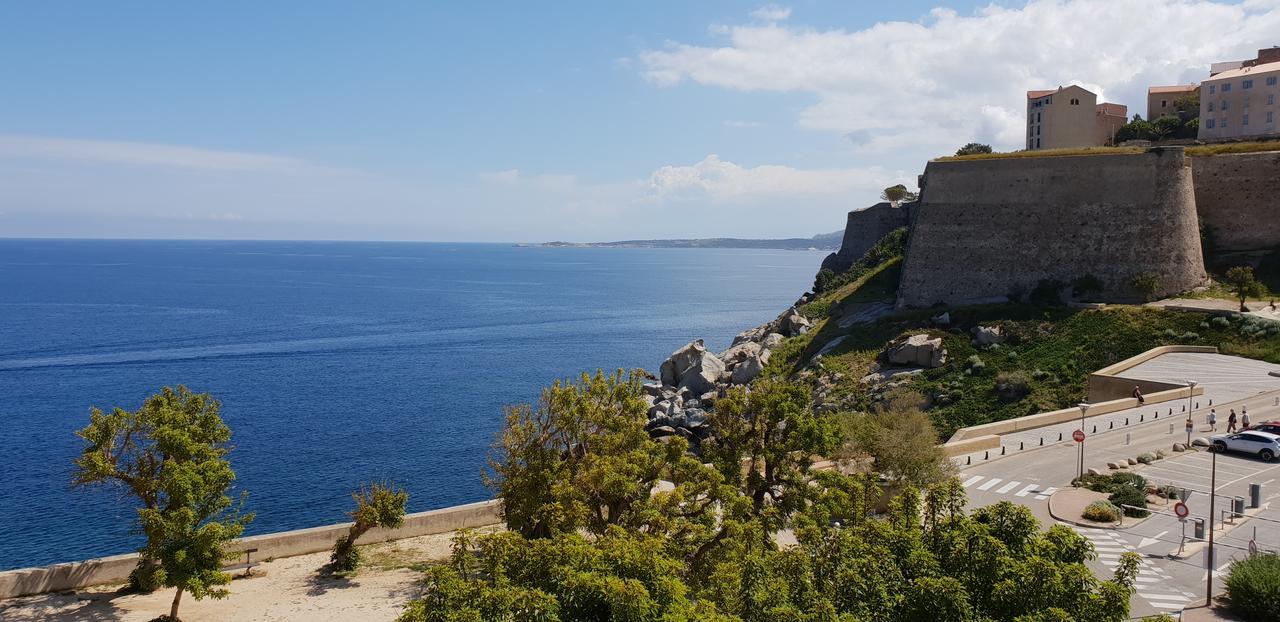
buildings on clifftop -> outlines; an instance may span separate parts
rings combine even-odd
[[[1127,106],[1111,103],[1097,104],[1097,95],[1075,84],[1053,90],[1027,91],[1027,122],[1026,149],[1031,150],[1102,146],[1110,143],[1117,129],[1127,122]]]
[[[1239,62],[1239,66],[1227,69],[1212,75],[1201,84],[1201,105],[1198,138],[1202,140],[1216,140],[1280,134],[1277,118],[1280,105],[1276,102],[1280,94],[1280,46],[1259,50],[1257,58]],[[1215,67],[1228,64],[1219,62]]]

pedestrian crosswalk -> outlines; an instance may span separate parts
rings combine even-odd
[[[1172,576],[1146,559],[1139,561],[1139,571],[1135,580],[1137,596],[1149,603],[1155,610],[1164,612],[1173,611],[1181,611],[1187,603],[1194,599],[1194,595],[1175,586]],[[1120,556],[1127,552],[1136,552],[1136,548],[1129,543],[1126,536],[1110,530],[1089,528],[1067,525],[1089,540],[1093,544],[1098,557],[1098,561],[1112,571],[1119,565]]]
[[[1010,495],[1020,498],[1032,496],[1037,500],[1044,500],[1057,491],[1056,487],[1041,488],[1038,483],[1025,483],[1020,481],[997,478],[990,478],[979,475],[966,476],[961,474],[963,488],[1003,495]]]

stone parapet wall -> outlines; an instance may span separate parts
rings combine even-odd
[[[70,590],[96,585],[125,582],[137,562],[138,554],[125,554],[83,561],[0,572],[0,599],[33,594]],[[367,544],[497,524],[501,522],[501,503],[494,500],[405,515],[404,525],[396,529],[374,528],[361,537],[357,543]],[[249,549],[258,549],[251,555],[254,560],[293,556],[330,550],[339,538],[347,533],[351,523],[333,525],[246,537],[238,540],[228,546],[228,551],[239,552]]]
[[[1261,153],[1192,157],[1196,207],[1201,220],[1207,229],[1214,251],[1221,252],[1269,250],[1280,247],[1280,151]]]
[[[1191,166],[1181,147],[1167,147],[1138,154],[930,162],[926,169],[923,195],[913,223],[899,293],[899,307],[928,307],[938,303],[965,304],[1005,300],[1011,293],[1027,293],[1043,280],[1070,282],[1089,273],[1103,282],[1103,299],[1129,302],[1139,297],[1131,282],[1138,275],[1155,275],[1160,297],[1195,288],[1206,281],[1195,206]]]

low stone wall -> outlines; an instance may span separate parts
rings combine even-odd
[[[1080,410],[1074,407],[1002,421],[963,428],[954,433],[946,445],[992,435],[996,436],[1033,429],[1080,419]],[[1091,404],[1086,416],[1091,417],[1109,414],[1119,411],[1139,407],[1138,401],[1134,398],[1126,398]],[[1188,399],[1188,388],[1184,386],[1174,389],[1146,394],[1146,404],[1154,404],[1173,400]],[[1203,387],[1197,387],[1194,394],[1199,395],[1204,393]]]
[[[125,582],[137,562],[137,554],[126,554],[83,561],[0,572],[0,599],[32,594],[70,590],[96,585]],[[499,501],[493,500],[405,515],[404,525],[397,529],[373,529],[358,540],[359,545],[426,535],[445,533],[460,529],[493,525],[501,522]],[[339,538],[347,532],[351,523],[333,525],[253,536],[235,541],[227,550],[238,552],[256,547],[253,559],[258,560],[299,555],[330,550]]]

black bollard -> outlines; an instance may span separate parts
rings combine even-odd
[[[1006,451],[1005,445],[1004,447],[1002,444],[1001,449],[1001,455],[1005,455]]]
[[[1093,427],[1093,433],[1097,433],[1097,427],[1095,424]]]
[[[1182,412],[1186,412],[1186,406],[1184,405],[1183,404],[1181,408]]]
[[[1140,422],[1143,422],[1145,417],[1145,415],[1141,414],[1140,415]]]
[[[1039,445],[1042,446],[1044,445],[1043,437],[1040,437],[1039,441]]]
[[[1127,427],[1130,423],[1129,419],[1127,416],[1125,420],[1125,424]]]
[[[966,465],[971,465],[972,461],[972,456],[970,455],[971,456],[967,456]]]
[[[1113,429],[1114,427],[1114,421],[1110,421],[1109,424],[1109,429]]]
[[[1020,445],[1019,450],[1024,450],[1024,443],[1020,441]]]
[[[1063,439],[1063,433],[1060,432],[1059,435],[1059,439],[1057,440],[1062,441]]]
[[[988,460],[989,458],[989,451],[985,451],[984,454],[984,460]]]
[[[1195,408],[1198,409],[1200,408],[1200,405],[1198,401],[1195,404]]]

